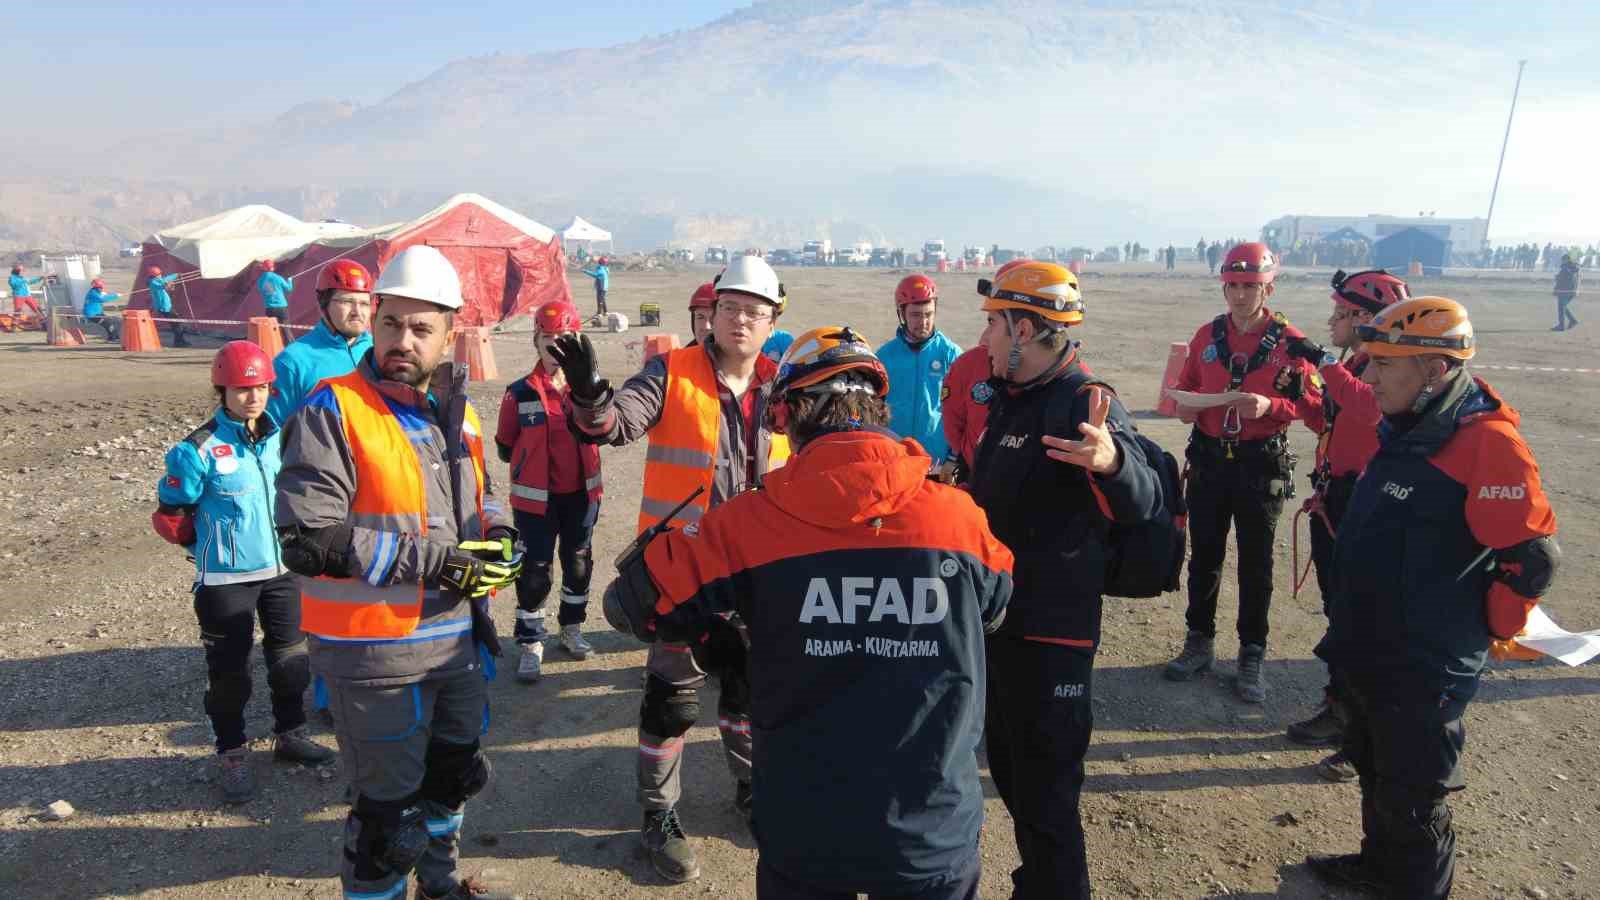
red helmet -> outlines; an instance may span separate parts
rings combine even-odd
[[[1382,270],[1371,270],[1348,274],[1339,269],[1332,277],[1332,299],[1343,306],[1374,314],[1391,304],[1410,300],[1408,286],[1404,281]]]
[[[1277,268],[1276,260],[1270,249],[1264,243],[1250,242],[1237,245],[1227,252],[1220,269],[1222,283],[1263,284],[1271,283],[1275,277]]]
[[[20,275],[23,270],[23,266],[20,264],[14,264],[11,270],[12,274],[16,274]]]
[[[894,297],[897,308],[909,305],[925,303],[936,300],[938,296],[937,284],[930,278],[923,274],[913,274],[902,279],[897,286]]]
[[[150,266],[147,270],[147,277],[158,277],[162,275],[162,271],[160,267],[156,266]]]
[[[602,256],[597,259],[597,265],[608,265],[608,257]]]
[[[271,258],[261,260],[260,265],[263,270],[271,272],[275,270],[275,260]]]
[[[716,301],[716,292],[714,283],[704,283],[696,288],[690,299],[689,308],[692,311],[696,309],[713,309]]]
[[[104,289],[106,285],[103,279],[99,278],[96,278],[91,281],[91,288],[95,288]]]
[[[574,305],[566,301],[554,300],[541,305],[535,312],[535,324],[540,333],[550,334],[562,332],[581,332],[582,323],[580,313]]]
[[[317,292],[339,290],[370,293],[373,288],[373,281],[370,271],[360,263],[347,259],[333,262],[323,267],[319,274],[316,288]]]
[[[214,357],[212,368],[212,381],[215,386],[234,388],[259,386],[272,383],[275,379],[275,373],[270,360],[263,349],[253,342],[246,340],[236,340],[225,344]]]

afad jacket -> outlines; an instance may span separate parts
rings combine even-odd
[[[157,489],[161,510],[156,514],[155,527],[169,541],[188,534],[184,519],[192,520],[192,539],[184,543],[196,563],[195,587],[255,582],[285,574],[273,518],[274,487],[280,468],[279,432],[266,415],[261,418],[262,433],[253,439],[239,423],[220,408],[210,420],[169,450],[165,457],[166,471]]]
[[[541,362],[525,377],[509,385],[502,399],[495,437],[501,457],[510,466],[509,502],[513,508],[535,515],[545,515],[550,498],[550,432],[552,428],[572,429],[584,491],[591,506],[599,503],[604,492],[598,445],[580,440],[570,414],[569,389],[564,385],[558,387]]]
[[[709,511],[698,523],[660,537],[647,547],[646,565],[660,589],[657,626],[664,639],[699,634],[707,618],[736,611],[749,628],[753,666],[754,820],[763,858],[788,876],[825,891],[909,894],[937,884],[973,853],[983,819],[983,797],[975,756],[985,714],[985,631],[1001,621],[1011,594],[1012,558],[966,493],[926,479],[931,459],[913,442],[879,431],[847,431],[818,437],[765,479],[765,489],[740,495]]]
[[[888,399],[891,415],[890,425],[897,434],[916,439],[934,460],[942,463],[948,451],[941,420],[942,386],[951,366],[961,353],[961,349],[938,331],[916,348],[908,344],[903,325],[895,337],[877,349],[877,354],[888,372],[890,384]]]
[[[1089,420],[1091,391],[1077,389],[1069,376],[1077,370],[1089,375],[1074,346],[1053,373],[1021,391],[996,378],[983,439],[977,450],[971,485],[973,497],[986,514],[992,530],[1016,555],[1015,595],[1001,635],[1092,652],[1098,647],[1110,521],[1128,524],[1150,521],[1161,508],[1158,473],[1130,434],[1137,429],[1121,402],[1113,397],[1106,425],[1121,452],[1121,466],[1113,476],[1091,475],[1083,468],[1046,457],[1042,435],[1080,439],[1079,425]]]
[[[1474,691],[1492,636],[1509,637],[1521,629],[1540,592],[1511,584],[1523,573],[1535,580],[1549,576],[1519,562],[1528,546],[1556,533],[1556,521],[1542,488],[1538,467],[1518,430],[1519,415],[1486,384],[1462,374],[1408,429],[1384,419],[1380,447],[1357,483],[1336,535],[1328,631],[1315,652],[1347,676],[1391,690],[1448,691],[1468,700]]]

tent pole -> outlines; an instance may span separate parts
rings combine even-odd
[[[1513,120],[1518,98],[1523,73],[1527,60],[1519,60],[1518,71],[1501,151],[1491,194],[1491,198],[1485,222],[1484,243],[1484,249],[1489,248],[1489,227],[1491,223],[1499,185]]]

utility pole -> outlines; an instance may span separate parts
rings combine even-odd
[[[1486,250],[1489,245],[1489,227],[1491,223],[1506,152],[1518,98],[1523,73],[1527,60],[1519,60],[1519,66],[1504,138],[1491,194],[1491,198],[1485,224],[1484,246]]]

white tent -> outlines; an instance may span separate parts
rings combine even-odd
[[[614,246],[611,233],[578,216],[574,216],[571,222],[562,231],[563,244],[570,244],[576,241],[588,242],[592,248],[593,243],[602,241],[608,243],[608,248],[614,252]]]
[[[207,278],[231,277],[258,260],[278,257],[300,249],[314,241],[357,234],[361,231],[357,226],[331,222],[308,223],[267,205],[247,205],[158,232],[146,240],[199,268],[201,276]]]

